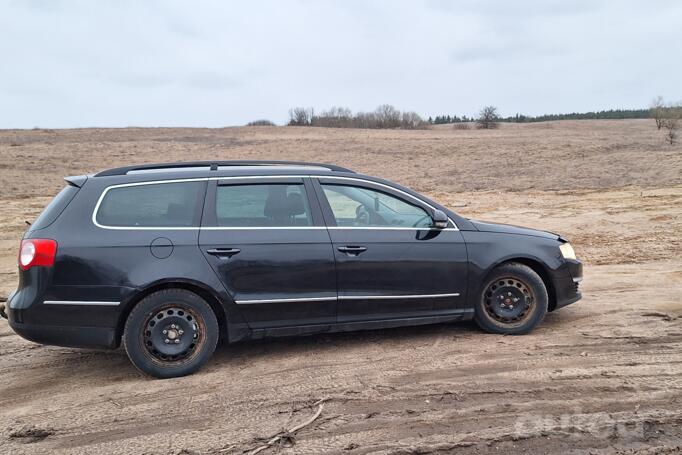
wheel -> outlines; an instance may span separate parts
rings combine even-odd
[[[124,332],[124,345],[131,362],[142,372],[157,378],[169,378],[187,375],[195,372],[210,358],[217,344],[219,331],[216,317],[212,309],[202,298],[191,292],[181,289],[168,289],[153,293],[141,300],[132,310],[126,321]]]
[[[543,319],[547,312],[548,302],[548,294],[544,283],[538,274],[529,267],[518,263],[508,263],[500,266],[493,270],[483,285],[481,295],[476,305],[475,312],[475,320],[482,329],[492,333],[505,334],[524,334],[535,328]]]

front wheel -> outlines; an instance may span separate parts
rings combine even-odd
[[[141,371],[156,378],[169,378],[187,375],[195,372],[210,358],[215,349],[218,339],[218,325],[216,317],[212,309],[202,298],[191,292],[181,289],[167,289],[150,294],[137,304],[128,317],[125,325],[124,336],[124,347],[131,361]]]
[[[546,287],[540,276],[528,266],[518,263],[508,263],[495,268],[485,281],[482,292],[475,309],[475,320],[482,329],[492,333],[505,334],[524,334],[535,328],[543,319],[547,312],[548,304],[548,295]]]

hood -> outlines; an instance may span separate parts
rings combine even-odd
[[[473,220],[469,220],[478,231],[487,232],[523,235],[532,236],[545,238],[559,240],[560,236],[556,234],[544,231],[510,225],[505,224],[491,223]]]

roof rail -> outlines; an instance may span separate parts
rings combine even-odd
[[[223,166],[287,166],[285,165],[320,167],[337,172],[349,172],[354,173],[354,171],[339,166],[312,162],[288,161],[269,161],[247,160],[229,160],[227,161],[198,161],[184,162],[135,165],[109,169],[95,174],[95,177],[107,176],[124,175],[132,171],[139,171],[159,169],[175,169],[191,167],[209,167],[211,171],[218,170],[218,167]]]

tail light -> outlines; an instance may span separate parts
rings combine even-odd
[[[22,270],[27,270],[34,266],[53,266],[57,249],[57,243],[55,240],[47,239],[27,239],[22,241],[18,260],[19,266]]]

